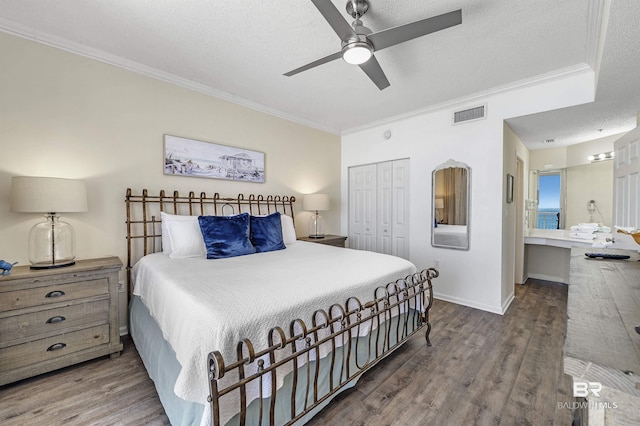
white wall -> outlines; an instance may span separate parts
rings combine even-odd
[[[514,277],[503,269],[503,265],[514,265],[514,253],[502,248],[504,228],[511,228],[515,219],[509,208],[505,208],[504,186],[505,170],[514,170],[516,164],[504,167],[504,119],[586,102],[593,100],[593,71],[582,71],[491,95],[454,106],[396,119],[345,135],[342,139],[342,234],[347,232],[348,167],[355,165],[406,157],[411,159],[411,199],[410,218],[411,240],[411,259],[419,269],[433,266],[438,260],[441,275],[434,284],[435,295],[439,298],[493,312],[503,313],[508,305]],[[439,164],[451,159],[469,164],[471,171],[471,188],[470,251],[461,251],[430,247],[431,172]],[[475,106],[487,102],[487,119],[454,126],[451,119],[453,111]],[[392,131],[392,137],[386,141],[382,135],[385,130]]]
[[[232,197],[240,193],[292,195],[321,191],[330,194],[332,210],[324,213],[329,233],[337,233],[340,229],[340,138],[336,136],[89,59],[0,32],[0,50],[2,57],[0,76],[0,144],[3,160],[0,166],[0,259],[28,264],[27,239],[29,228],[42,219],[40,214],[9,213],[10,177],[18,175],[50,176],[84,179],[88,188],[89,213],[66,214],[62,218],[72,224],[77,232],[77,254],[81,259],[113,254],[126,262],[125,191],[129,186],[139,193],[145,187],[151,192],[178,190],[186,195],[189,190]],[[170,134],[265,152],[266,183],[262,184],[163,175],[163,134]],[[297,203],[296,223],[299,235],[304,235],[310,212],[301,212],[301,203]],[[121,325],[126,319],[126,305],[121,304]]]

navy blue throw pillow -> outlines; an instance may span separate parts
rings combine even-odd
[[[266,216],[250,216],[250,239],[257,252],[265,252],[285,249],[286,247],[283,241],[282,225],[281,222],[280,211]]]
[[[249,231],[250,221],[248,213],[243,213],[235,216],[199,216],[198,220],[205,244],[207,253],[207,259],[215,259],[246,255],[255,253],[256,250],[251,243],[249,237]]]

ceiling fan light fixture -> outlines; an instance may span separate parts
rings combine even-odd
[[[363,41],[355,41],[345,45],[342,50],[342,57],[344,61],[350,64],[357,65],[367,62],[371,58],[373,54],[373,50],[371,46],[367,43]]]

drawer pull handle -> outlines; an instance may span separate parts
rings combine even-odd
[[[67,345],[64,343],[57,343],[52,345],[47,348],[47,351],[53,351],[62,349],[66,347]]]
[[[57,291],[52,291],[46,294],[45,297],[48,298],[53,298],[60,297],[65,295],[65,292],[63,291],[55,290]]]
[[[65,321],[67,319],[63,316],[55,316],[50,318],[45,322],[48,324],[53,324]]]

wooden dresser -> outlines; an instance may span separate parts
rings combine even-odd
[[[321,244],[334,246],[344,248],[347,237],[343,236],[331,235],[327,235],[323,238],[318,238],[302,237],[297,239],[303,241],[312,242]]]
[[[118,274],[123,264],[116,256],[96,259],[79,260],[72,266],[53,269],[32,270],[27,266],[15,266],[10,275],[0,276],[0,386],[12,382],[105,355],[118,356],[122,348],[118,324]]]

